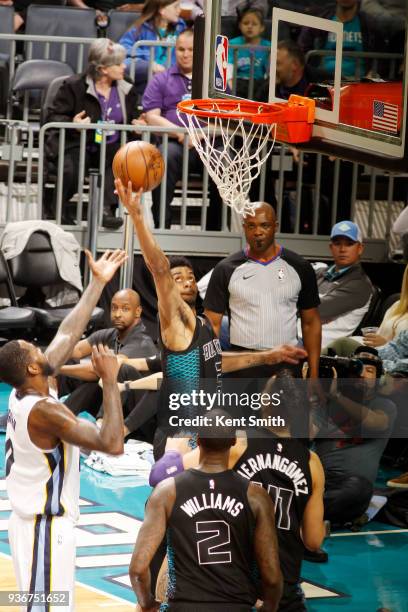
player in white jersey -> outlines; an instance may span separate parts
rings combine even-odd
[[[112,454],[123,453],[123,417],[120,398],[116,382],[119,365],[113,353],[104,346],[94,347],[92,357],[94,369],[103,381],[105,417],[101,430],[91,423],[74,416],[68,408],[58,401],[50,376],[56,374],[69,357],[75,345],[81,337],[104,288],[127,257],[123,251],[117,250],[112,253],[108,251],[96,263],[88,251],[87,255],[93,278],[76,306],[61,324],[59,330],[45,353],[31,343],[21,340],[8,342],[0,351],[0,379],[14,387],[10,395],[6,441],[6,480],[8,494],[12,509],[9,525],[9,537],[18,589],[29,593],[31,601],[21,608],[29,612],[48,612],[61,609],[51,605],[60,599],[56,592],[68,591],[69,603],[63,610],[74,611],[75,536],[74,529],[79,512],[79,446]]]

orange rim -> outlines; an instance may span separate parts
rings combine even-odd
[[[281,119],[284,112],[284,106],[280,103],[261,103],[252,101],[240,100],[208,99],[198,99],[194,100],[186,100],[179,102],[177,106],[179,111],[192,115],[205,118],[246,119],[255,123],[261,123],[270,124],[275,123]]]

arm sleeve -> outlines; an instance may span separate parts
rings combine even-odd
[[[217,313],[223,313],[227,310],[229,301],[229,293],[228,286],[230,277],[227,273],[227,268],[224,262],[220,262],[214,269],[208,286],[204,303],[204,308]]]
[[[354,279],[347,283],[341,283],[333,288],[329,294],[320,298],[321,303],[319,309],[322,320],[328,320],[362,307],[366,305],[372,295],[372,288],[368,283],[364,283],[358,279]]]
[[[159,372],[162,370],[162,366],[160,353],[156,353],[156,354],[152,356],[147,358],[146,360],[149,371],[149,372],[154,373]]]
[[[107,344],[108,342],[109,334],[109,330],[98,330],[90,335],[87,339],[88,343],[92,346],[94,346],[98,344]]]
[[[163,92],[160,83],[163,77],[160,73],[150,81],[145,90],[143,95],[142,102],[143,111],[146,112],[157,108],[162,109],[163,107]]]
[[[120,353],[130,358],[144,358],[151,357],[157,354],[157,349],[154,344],[152,340],[146,335],[141,338],[136,338],[130,342],[120,349]]]
[[[136,28],[131,28],[131,29],[124,33],[122,37],[120,38],[119,43],[120,44],[126,49],[127,56],[130,56],[133,45],[135,43],[137,39],[136,34]]]
[[[319,297],[315,272],[314,271],[310,263],[305,260],[297,270],[301,280],[301,290],[298,297],[297,305],[299,310],[305,310],[318,307],[320,302]]]

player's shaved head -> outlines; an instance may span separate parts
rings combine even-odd
[[[206,413],[206,415],[210,421],[208,425],[204,425],[198,432],[198,445],[209,452],[214,452],[225,451],[235,444],[236,438],[236,430],[234,426],[229,425],[228,418],[230,421],[231,417],[224,409],[216,408]]]

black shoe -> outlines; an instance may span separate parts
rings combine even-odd
[[[102,225],[103,227],[111,229],[118,229],[122,226],[123,222],[123,220],[121,217],[117,217],[110,214],[103,214]]]
[[[304,560],[315,563],[324,563],[328,562],[328,553],[321,549],[319,549],[316,551],[311,551],[305,548],[304,551]]]

